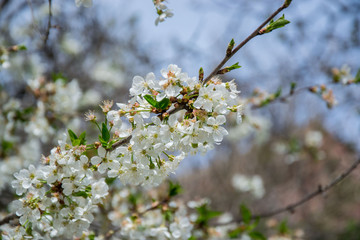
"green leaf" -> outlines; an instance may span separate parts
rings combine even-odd
[[[26,227],[26,233],[30,236],[32,236],[32,224],[30,221]]]
[[[278,233],[281,234],[285,234],[289,232],[289,228],[288,228],[286,220],[284,220],[279,224],[278,229]]]
[[[261,233],[256,231],[253,231],[247,234],[252,238],[250,239],[257,240],[266,240],[265,236]]]
[[[18,45],[18,50],[27,50],[27,47],[24,45]]]
[[[171,101],[167,98],[162,99],[160,102],[157,102],[158,107],[156,107],[162,110],[165,110],[168,106],[170,102]]]
[[[102,123],[102,139],[106,142],[108,142],[110,139],[110,133],[105,123]]]
[[[354,79],[355,84],[356,83],[360,83],[360,69],[359,69]]]
[[[238,62],[229,67],[227,67],[225,68],[229,71],[231,71],[235,69],[241,68],[241,66],[237,65],[240,63]]]
[[[181,185],[177,183],[175,183],[175,184],[170,181],[169,182],[169,197],[172,197],[178,195],[182,190]]]
[[[276,92],[275,91],[274,97],[277,98],[280,96],[281,96],[282,90],[280,87]]]
[[[207,204],[204,204],[199,207],[195,209],[197,210],[199,217],[198,215],[198,219],[196,221],[197,224],[201,226],[207,226],[210,219],[214,218],[222,214],[222,213],[218,211],[214,211],[210,209],[209,209]]]
[[[78,138],[76,134],[70,129],[68,129],[68,133],[72,144],[73,146],[77,146],[77,141],[76,141]]]
[[[229,238],[234,239],[238,238],[240,234],[244,232],[246,230],[243,228],[239,227],[229,232],[228,233]]]
[[[86,133],[84,130],[84,132],[80,134],[79,138],[80,142],[79,145],[86,145]]]
[[[110,186],[111,185],[112,185],[117,178],[116,177],[114,178],[110,178],[109,177],[105,178],[105,180],[106,184]]]
[[[68,81],[68,79],[61,73],[52,73],[51,76],[52,80],[55,82],[59,80],[63,81],[63,83],[69,82]]]
[[[266,33],[268,33],[276,29],[283,27],[288,24],[291,22],[287,20],[286,20],[284,15],[281,15],[283,16],[276,20],[275,21],[273,20],[270,21],[269,25],[268,25],[261,30],[260,31],[261,34]]]
[[[73,191],[72,196],[79,197],[87,198],[89,196],[87,192],[85,191],[80,191],[78,192],[74,192]]]
[[[93,233],[88,236],[89,240],[95,240],[95,234]]]
[[[149,104],[156,108],[158,108],[158,102],[150,95],[145,95],[144,98]]]
[[[240,205],[240,210],[242,218],[242,220],[243,220],[245,224],[250,224],[251,219],[252,215],[251,212],[247,206],[243,204]]]

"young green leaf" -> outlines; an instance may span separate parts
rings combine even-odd
[[[81,133],[78,139],[80,140],[79,145],[86,145],[86,132],[84,131],[85,132]]]
[[[247,206],[243,204],[240,205],[240,210],[243,222],[246,224],[250,224],[252,214],[251,213],[251,212]]]
[[[160,102],[157,102],[157,106],[159,107],[156,107],[162,110],[164,110],[169,106],[170,100],[167,98],[162,99]]]
[[[271,20],[269,24],[259,31],[259,35],[260,34],[268,33],[276,29],[283,27],[291,22],[287,20],[286,20],[283,14],[280,18],[274,21],[275,20]]]
[[[252,240],[266,240],[266,237],[261,233],[257,231],[253,231],[247,234],[251,237]]]
[[[73,196],[87,198],[89,196],[87,192],[85,191],[81,191],[77,192],[73,192],[72,194]]]
[[[241,66],[237,65],[240,63],[238,62],[236,63],[231,66],[226,68],[228,71],[231,71],[235,69],[241,68]]]
[[[230,43],[228,45],[226,52],[227,56],[229,56],[232,52],[233,48],[235,44],[235,43],[234,39],[231,39]]]
[[[198,217],[196,221],[197,224],[201,226],[207,226],[210,219],[214,218],[222,214],[218,211],[214,211],[209,208],[207,204],[204,204],[197,208],[196,209],[198,213]]]
[[[102,139],[107,142],[110,140],[110,133],[105,123],[102,123]]]
[[[281,234],[285,234],[289,232],[289,228],[288,228],[286,220],[284,220],[279,224],[278,229],[278,233]]]
[[[158,102],[150,95],[145,95],[144,98],[149,104],[156,108],[158,108]]]
[[[78,138],[76,134],[70,129],[68,129],[68,133],[72,144],[73,146],[77,146],[76,143],[77,145],[77,141],[76,141]]]
[[[175,183],[175,184],[170,181],[169,182],[169,197],[172,197],[178,195],[182,190],[181,186],[179,185],[181,184]]]
[[[238,62],[229,67],[226,67],[218,71],[217,74],[224,74],[231,71],[235,69],[241,68],[240,64],[239,66],[238,63]]]
[[[199,81],[202,82],[204,77],[204,71],[202,67],[199,69]]]
[[[356,83],[360,83],[360,69],[359,69],[355,77],[354,82]]]

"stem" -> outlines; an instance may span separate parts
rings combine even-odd
[[[253,38],[259,35],[259,31],[269,22],[278,14],[283,10],[289,6],[284,3],[284,4],[268,17],[258,28],[254,31],[244,40],[232,50],[232,51],[225,55],[225,57],[223,59],[213,71],[204,79],[203,84],[205,84],[207,82],[218,73],[218,72],[225,64],[230,59],[247,43]]]

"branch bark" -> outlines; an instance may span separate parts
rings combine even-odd
[[[203,83],[207,82],[218,73],[218,72],[225,64],[229,60],[246,44],[253,38],[257,36],[258,35],[262,35],[258,32],[269,22],[278,14],[283,10],[289,6],[285,1],[282,6],[275,11],[254,31],[244,40],[238,45],[230,52],[227,53],[223,59],[208,76],[204,79]]]

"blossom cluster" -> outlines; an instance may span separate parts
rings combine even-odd
[[[94,218],[93,213],[97,211],[97,207],[108,193],[108,186],[104,178],[118,179],[124,184],[151,186],[159,185],[178,165],[189,153],[205,152],[221,142],[228,133],[223,126],[226,121],[225,116],[231,112],[237,112],[239,122],[241,117],[238,93],[234,81],[223,83],[219,78],[214,78],[207,82],[203,82],[194,77],[190,77],[175,65],[169,65],[167,69],[161,70],[162,78],[158,79],[151,72],[144,78],[135,76],[130,91],[131,98],[127,104],[118,103],[119,110],[112,110],[112,101],[105,101],[101,106],[107,120],[102,125],[100,141],[87,146],[83,135],[78,138],[73,132],[69,131],[72,146],[66,143],[66,138],[58,142],[60,146],[53,148],[50,155],[42,158],[43,164],[36,168],[32,164],[28,169],[24,169],[14,175],[16,179],[11,183],[17,194],[23,197],[13,203],[15,212],[20,218],[21,227],[14,230],[13,234],[36,237],[38,231],[47,238],[60,237],[81,236],[89,227]],[[181,238],[174,235],[187,239],[192,228],[186,217],[179,212],[168,233],[162,233],[164,238]],[[86,117],[97,124],[95,114],[89,113]],[[124,225],[123,232],[127,229]],[[32,229],[31,234],[27,229]]]
[[[164,3],[165,0],[153,0],[154,5],[156,9],[158,16],[156,20],[155,21],[155,25],[158,25],[160,21],[161,22],[165,21],[165,19],[173,16],[173,14],[171,10],[169,9],[168,8]]]
[[[57,138],[57,131],[66,125],[76,129],[80,122],[79,118],[75,117],[83,93],[80,89],[76,80],[65,82],[61,80],[48,82],[42,77],[27,81],[27,88],[31,91],[34,101],[30,101],[23,103],[17,99],[11,97],[4,91],[0,91],[0,101],[1,105],[0,112],[0,141],[2,148],[0,152],[1,159],[0,164],[0,191],[9,183],[13,173],[32,164],[37,164],[41,154],[41,143],[45,143],[54,137]],[[19,134],[20,132],[22,136],[20,139]]]
[[[112,152],[105,152],[100,146],[100,158],[93,159],[92,163],[99,166],[99,171],[104,172],[108,169],[108,177],[119,177],[123,183],[152,186],[161,183],[165,177],[175,170],[179,163],[190,153],[196,154],[198,152],[204,153],[222,141],[224,136],[228,134],[227,130],[223,127],[226,122],[226,115],[231,112],[237,112],[239,122],[241,118],[240,106],[238,102],[238,92],[234,81],[224,83],[219,79],[215,78],[205,83],[201,82],[196,77],[190,77],[175,65],[169,65],[167,69],[161,70],[162,78],[157,80],[153,73],[148,73],[145,79],[139,76],[134,77],[130,93],[132,97],[127,104],[118,103],[119,110],[111,110],[107,112],[107,118],[114,133],[114,138],[122,139],[131,135],[131,139],[127,145],[122,145],[114,148]],[[123,124],[125,118],[132,126],[128,127]]]
[[[59,147],[53,148],[49,157],[43,158],[44,164],[36,168],[32,165],[15,174],[16,180],[12,181],[12,185],[16,190],[16,194],[24,196],[12,203],[12,208],[19,218],[21,226],[4,233],[4,234],[15,238],[28,237],[36,239],[40,238],[49,239],[61,236],[67,238],[78,237],[82,236],[83,232],[89,228],[90,224],[94,219],[93,213],[97,210],[97,205],[101,203],[106,195],[108,195],[108,186],[103,178],[96,177],[89,165],[90,161],[86,155],[84,155],[85,148],[81,147],[75,148],[68,147],[63,140],[59,142]]]

